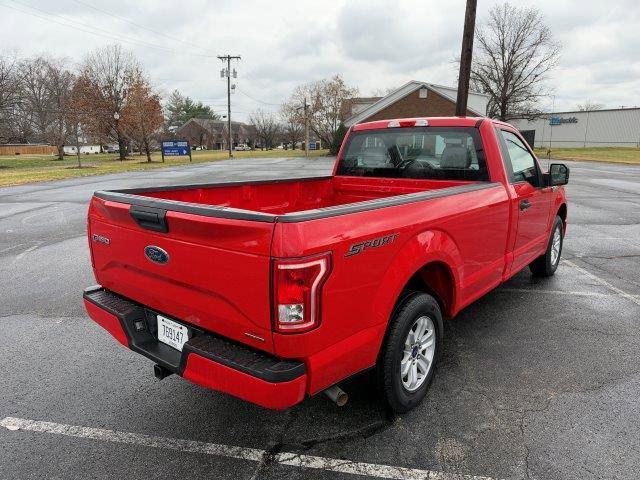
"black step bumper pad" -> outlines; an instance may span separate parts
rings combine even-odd
[[[190,338],[185,344],[181,352],[157,340],[156,333],[156,312],[144,306],[105,289],[100,286],[95,286],[84,290],[83,298],[118,318],[128,338],[130,348],[175,373],[182,375],[189,355],[195,354],[270,383],[288,382],[300,377],[306,373],[306,365],[302,362],[291,360],[282,360],[266,353],[187,325]]]

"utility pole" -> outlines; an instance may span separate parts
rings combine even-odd
[[[229,158],[233,158],[233,151],[231,125],[231,78],[232,74],[230,64],[231,66],[231,60],[240,60],[241,58],[238,54],[238,56],[225,55],[223,56],[217,56],[220,60],[227,63],[226,72],[224,68],[220,76],[226,76],[227,82],[227,104],[228,109],[227,115],[228,137],[228,146]],[[234,70],[233,74],[234,78],[238,75],[236,73]]]
[[[305,157],[309,157],[309,121],[308,116],[309,106],[307,103],[306,97],[305,96],[303,108],[304,109],[305,129]]]
[[[475,23],[477,0],[467,0],[460,60],[457,97],[455,113],[456,116],[466,116],[471,69]]]

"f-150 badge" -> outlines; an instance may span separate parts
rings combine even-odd
[[[101,243],[105,245],[109,245],[110,243],[110,239],[107,237],[100,235],[96,234],[92,234],[92,239],[94,242]]]

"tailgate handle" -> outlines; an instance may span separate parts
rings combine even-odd
[[[164,233],[168,233],[168,225],[166,219],[166,210],[152,207],[144,207],[136,205],[132,205],[130,208],[130,214],[132,217],[141,228]]]

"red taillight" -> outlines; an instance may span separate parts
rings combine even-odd
[[[293,333],[307,331],[317,327],[320,321],[320,313],[321,289],[330,271],[330,253],[317,256],[290,260],[274,260],[273,269],[273,322],[275,330],[284,333]]]

